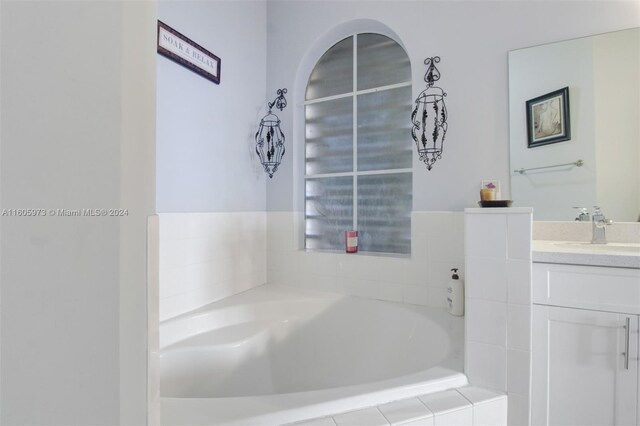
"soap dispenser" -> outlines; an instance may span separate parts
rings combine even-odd
[[[457,274],[458,269],[456,268],[450,269],[453,273],[450,281],[447,286],[447,309],[449,313],[455,316],[464,316],[464,286],[462,281]]]

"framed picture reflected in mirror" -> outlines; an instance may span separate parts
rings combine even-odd
[[[528,148],[546,145],[569,140],[571,139],[570,117],[569,110],[569,87],[563,88],[526,101],[527,134],[528,138]]]

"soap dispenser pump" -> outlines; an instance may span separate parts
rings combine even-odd
[[[464,286],[462,281],[459,277],[457,273],[458,269],[456,268],[450,269],[453,273],[451,279],[448,284],[447,289],[447,309],[449,313],[455,316],[464,316]]]

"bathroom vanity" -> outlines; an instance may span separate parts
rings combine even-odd
[[[640,425],[638,328],[640,315],[640,196],[638,121],[626,118],[639,116],[640,27],[625,30],[509,51],[509,78],[511,194],[515,206],[533,206],[533,231],[530,317],[531,351],[530,424],[538,425]],[[565,120],[571,135],[536,144],[532,135],[547,107],[536,112],[528,105],[563,88],[567,88],[569,102],[564,108],[568,116],[555,118],[558,125]],[[508,367],[509,377],[525,369],[522,365]]]
[[[537,425],[639,425],[638,409],[640,405],[638,392],[639,378],[638,336],[640,312],[640,245],[630,242],[601,244],[594,244],[584,241],[563,241],[533,240],[532,290],[533,294],[532,325],[532,375],[531,424]]]

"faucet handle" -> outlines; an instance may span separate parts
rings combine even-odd
[[[597,228],[603,228],[607,225],[611,225],[613,224],[613,220],[611,219],[607,219],[603,218],[601,219],[595,220],[594,223]]]
[[[610,225],[614,223],[612,219],[607,219],[599,206],[594,206],[595,211],[594,212],[592,216],[593,220],[593,221],[598,228],[602,228],[606,225]]]

